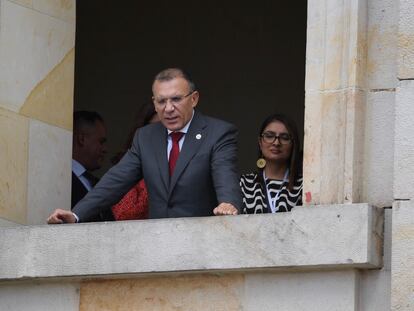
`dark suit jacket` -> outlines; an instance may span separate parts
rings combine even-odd
[[[71,209],[80,201],[83,199],[88,192],[87,188],[86,188],[76,175],[72,172],[72,181],[71,202]],[[111,210],[107,209],[109,210],[104,210],[100,212],[96,216],[92,217],[89,221],[109,221],[114,220],[113,214],[112,214]]]
[[[142,128],[135,134],[133,144],[121,161],[108,172],[85,198],[74,207],[73,212],[83,221],[88,221],[101,211],[109,208],[115,203],[142,178],[146,181],[149,197],[149,218],[183,217],[196,216],[209,216],[218,204],[224,202],[231,203],[240,210],[241,206],[241,194],[239,184],[239,174],[237,168],[237,129],[229,123],[205,116],[200,113],[195,112],[192,122],[187,133],[172,178],[169,177],[167,154],[167,131],[161,123],[152,124]]]
[[[71,206],[72,210],[73,208],[88,192],[88,190],[86,188],[76,175],[72,171],[72,179]]]

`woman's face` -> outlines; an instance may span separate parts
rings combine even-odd
[[[269,162],[273,162],[286,163],[290,158],[292,152],[293,142],[287,129],[284,124],[278,121],[275,121],[268,124],[265,128],[263,132],[261,137],[259,137],[259,145],[262,153],[265,160]],[[280,137],[276,138],[275,136]]]

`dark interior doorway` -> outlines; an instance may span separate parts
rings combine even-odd
[[[130,130],[138,107],[141,103],[151,100],[151,85],[153,77],[157,72],[168,67],[181,67],[190,72],[198,86],[201,95],[198,107],[203,113],[230,121],[238,126],[240,131],[239,148],[240,168],[243,173],[255,168],[258,129],[264,117],[273,112],[285,113],[295,120],[303,138],[306,28],[307,1],[282,1],[260,0],[247,5],[239,1],[182,1],[178,2],[164,1],[127,1],[119,2],[90,0],[77,2],[76,66],[75,75],[75,110],[97,110],[105,119],[108,129],[109,158],[121,149]],[[111,167],[109,161],[100,173]]]

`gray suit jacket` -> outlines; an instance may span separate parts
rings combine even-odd
[[[92,191],[71,210],[79,217],[80,221],[88,221],[97,215],[101,210],[108,209],[120,200],[127,191],[141,179],[144,178],[149,193],[149,218],[205,216],[212,215],[213,208],[223,202],[231,203],[240,210],[241,206],[241,193],[239,185],[239,174],[237,170],[237,129],[232,125],[226,122],[205,116],[196,111],[186,136],[173,175],[170,179],[167,156],[167,131],[161,123],[152,124],[142,128],[136,133],[132,146],[118,164],[109,170]]]

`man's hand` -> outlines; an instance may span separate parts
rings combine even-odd
[[[74,215],[71,211],[59,209],[57,209],[48,217],[47,222],[49,224],[54,224],[71,223],[75,223],[76,221],[76,219]]]
[[[213,211],[214,215],[236,215],[238,214],[238,210],[231,204],[229,203],[220,203]]]

